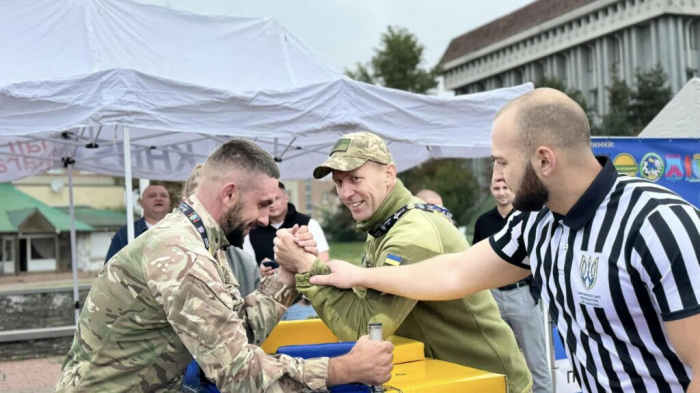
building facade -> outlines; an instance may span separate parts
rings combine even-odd
[[[647,71],[659,63],[668,76],[668,84],[676,94],[691,77],[697,76],[700,63],[700,0],[538,0],[516,11],[452,40],[443,58],[445,88],[460,94],[473,93],[535,81],[543,77],[560,79],[567,87],[580,90],[590,106],[599,117],[608,112],[608,97],[606,89],[616,76],[634,87],[636,69]]]

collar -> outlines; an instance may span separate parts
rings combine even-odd
[[[384,201],[377,210],[368,220],[356,223],[356,230],[359,232],[368,232],[376,229],[391,215],[411,201],[412,195],[397,177],[396,182]]]
[[[287,224],[297,213],[295,206],[291,203],[287,203],[287,207],[288,209],[284,220],[282,224]]]
[[[213,255],[217,250],[226,248],[230,245],[217,221],[213,219],[213,218],[204,206],[193,194],[185,200],[199,216],[201,218],[207,233],[210,244],[210,251]],[[189,221],[188,219],[188,225],[192,225]]]
[[[497,206],[488,212],[489,215],[492,215],[500,219],[506,220],[506,222],[513,213],[514,213],[515,209],[513,208],[510,210],[508,214],[504,217],[503,218],[498,210],[498,208]]]
[[[135,234],[137,236],[144,233],[148,228],[144,217],[141,217],[140,219],[134,222]]]
[[[595,157],[603,167],[589,187],[571,209],[563,218],[563,224],[575,231],[582,229],[595,215],[598,208],[609,193],[616,181],[618,176],[617,171],[608,157],[602,156]],[[561,215],[552,212],[557,220],[562,219]]]

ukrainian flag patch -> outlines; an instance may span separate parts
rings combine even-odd
[[[387,255],[384,261],[384,265],[396,266],[400,266],[401,265],[403,261],[401,257],[393,254],[387,254]]]

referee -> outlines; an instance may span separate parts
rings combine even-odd
[[[492,153],[495,173],[503,177],[516,195],[513,206],[517,209],[500,232],[462,253],[439,256],[419,264],[389,268],[361,269],[339,261],[329,262],[332,275],[312,277],[312,283],[349,287],[363,287],[422,300],[442,300],[458,298],[489,288],[495,288],[519,281],[531,273],[541,288],[542,299],[563,337],[576,379],[585,392],[700,392],[700,383],[692,376],[700,370],[700,219],[698,210],[674,193],[653,183],[618,173],[608,158],[595,158],[590,149],[589,123],[583,110],[563,93],[549,89],[538,89],[510,102],[496,115],[492,136]]]

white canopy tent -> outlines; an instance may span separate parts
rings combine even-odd
[[[532,89],[532,84],[461,97],[442,98],[417,95],[352,81],[332,69],[274,20],[195,15],[124,0],[0,0],[0,117],[0,181],[11,181],[66,165],[71,183],[73,168],[126,177],[126,190],[131,191],[131,176],[162,180],[184,180],[196,162],[201,162],[218,145],[233,137],[248,137],[267,149],[278,161],[284,178],[308,178],[314,166],[324,159],[333,141],[343,133],[360,129],[373,131],[386,139],[400,169],[407,169],[429,158],[488,156],[493,115],[508,101]],[[74,294],[77,302],[77,266],[73,250]],[[128,229],[133,239],[133,217],[128,213]],[[131,193],[127,191],[127,211],[132,212]],[[75,251],[75,234],[72,230],[72,247]]]
[[[700,138],[700,78],[694,78],[689,81],[648,125],[639,135],[640,138]]]

